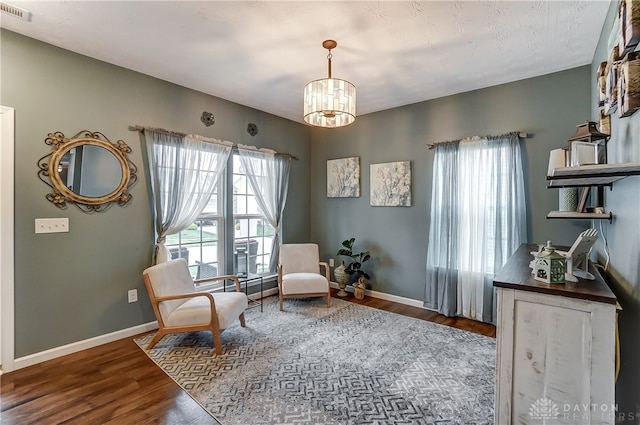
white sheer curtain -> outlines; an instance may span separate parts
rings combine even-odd
[[[495,322],[495,310],[493,278],[508,258],[526,238],[526,208],[524,192],[524,182],[519,140],[516,133],[488,138],[473,138],[436,147],[431,210],[431,220],[427,261],[427,280],[424,305],[449,316],[458,315],[486,322]]]
[[[249,183],[253,191],[260,210],[274,230],[275,234],[273,241],[269,268],[272,273],[276,271],[278,249],[282,241],[281,228],[282,215],[286,203],[290,170],[290,162],[291,158],[287,155],[276,155],[274,151],[239,145],[238,150],[239,156],[248,176]]]
[[[144,133],[146,142],[155,212],[156,243],[153,264],[170,260],[170,254],[165,245],[166,236],[180,232],[193,223],[205,207],[214,191],[218,180],[224,171],[233,143],[192,135],[187,135],[160,130],[145,128]]]

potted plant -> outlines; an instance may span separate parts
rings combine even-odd
[[[370,275],[363,271],[362,268],[363,263],[367,261],[371,258],[369,250],[357,253],[354,253],[353,246],[355,242],[355,238],[344,240],[342,243],[343,248],[339,249],[337,253],[338,256],[343,256],[351,258],[352,260],[346,267],[344,270],[349,276],[351,276],[350,280],[355,283],[353,284],[355,297],[359,299],[364,298],[364,288],[366,287],[366,283],[365,279],[370,279]]]

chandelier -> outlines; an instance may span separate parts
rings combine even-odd
[[[330,52],[327,54],[328,64],[328,78],[319,79],[309,82],[304,89],[304,121],[312,125],[320,127],[335,128],[345,126],[354,122],[356,117],[356,90],[353,84],[345,80],[332,78],[332,74],[331,61],[332,57],[331,50],[337,46],[337,42],[333,40],[325,40],[321,45]]]

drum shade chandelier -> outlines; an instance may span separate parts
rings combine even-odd
[[[345,80],[332,78],[332,74],[331,61],[332,57],[331,50],[337,47],[337,42],[333,40],[325,40],[321,45],[330,52],[327,54],[328,64],[328,78],[319,79],[309,82],[304,89],[304,121],[314,126],[330,128],[335,128],[345,126],[354,122],[356,117],[356,89],[353,84]]]

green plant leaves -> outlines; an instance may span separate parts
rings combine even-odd
[[[353,253],[352,249],[355,242],[355,238],[351,238],[342,242],[342,246],[346,248],[339,249],[336,255],[341,256],[351,257],[354,261],[347,265],[345,271],[350,275],[357,274],[358,277],[365,277],[366,279],[370,279],[370,275],[365,272],[361,270],[362,264],[366,261],[370,260],[371,256],[369,250],[359,253]]]

